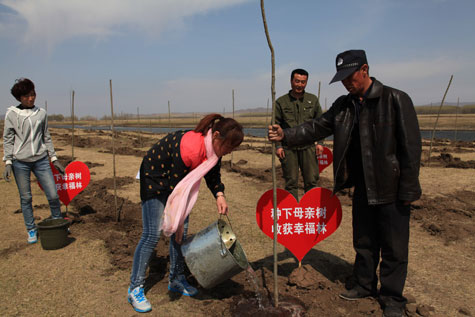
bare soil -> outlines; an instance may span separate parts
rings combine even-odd
[[[67,208],[67,215],[72,222],[69,245],[59,250],[43,250],[40,243],[27,245],[17,189],[13,182],[0,181],[2,222],[0,226],[0,286],[6,299],[0,303],[0,316],[84,316],[120,316],[137,315],[126,301],[126,297],[133,254],[142,231],[139,185],[135,177],[145,151],[162,136],[149,134],[117,133],[115,141],[116,165],[116,200],[114,194],[111,133],[100,131],[75,131],[75,159],[85,162],[91,170],[91,183]],[[154,310],[149,315],[188,316],[381,316],[381,309],[376,299],[368,298],[353,302],[344,301],[337,296],[349,284],[354,257],[351,239],[351,189],[338,195],[343,207],[343,222],[333,235],[310,250],[301,264],[282,246],[277,246],[279,306],[274,308],[273,242],[258,227],[255,220],[255,209],[259,197],[272,186],[271,152],[266,140],[248,137],[238,151],[225,157],[222,172],[233,228],[255,273],[255,277],[244,271],[210,290],[201,289],[189,272],[189,280],[201,291],[195,298],[181,297],[167,291],[169,238],[162,237],[152,258],[145,288]],[[422,198],[412,205],[409,269],[405,292],[409,300],[407,311],[408,316],[473,316],[475,312],[475,251],[474,237],[475,229],[475,146],[473,142],[453,143],[438,139],[433,145],[430,165],[428,159],[428,144],[424,143],[423,163],[421,169]],[[200,231],[218,219],[214,200],[203,182],[200,195],[190,218],[190,235]],[[61,161],[66,165],[71,161],[71,130],[53,129],[52,136]],[[49,209],[44,195],[32,180],[35,215],[39,221],[49,216]],[[320,186],[332,189],[333,181],[331,166],[321,174]],[[277,185],[283,189],[281,169],[277,166]],[[259,294],[263,308],[259,308]]]

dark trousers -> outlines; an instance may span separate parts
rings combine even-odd
[[[409,230],[410,206],[398,201],[389,204],[375,205],[368,205],[365,193],[357,188],[353,200],[353,243],[356,254],[354,269],[354,277],[358,285],[365,291],[376,294],[378,281],[376,271],[379,263],[380,267],[380,281],[381,285],[379,297],[383,305],[390,305],[403,306],[407,303],[403,295],[403,290],[407,274],[408,256]]]

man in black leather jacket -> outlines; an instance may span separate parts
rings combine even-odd
[[[355,286],[339,295],[344,299],[353,300],[369,296],[376,296],[378,280],[376,270],[379,263],[381,288],[378,295],[384,310],[383,316],[403,316],[406,300],[402,294],[407,274],[409,230],[410,203],[420,198],[419,172],[421,151],[421,138],[416,113],[410,97],[404,92],[384,85],[373,77],[369,77],[369,68],[364,50],[351,50],[338,54],[336,61],[337,73],[331,82],[341,81],[350,94],[338,98],[329,110],[319,118],[308,121],[296,127],[283,130],[277,125],[269,127],[269,141],[281,141],[289,146],[295,146],[312,143],[331,135],[334,135],[334,193],[354,185],[353,208],[353,242],[356,253],[353,274]]]

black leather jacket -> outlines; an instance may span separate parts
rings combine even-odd
[[[412,101],[408,95],[401,91],[384,85],[372,77],[373,84],[368,93],[360,112],[359,119],[359,129],[364,180],[369,205],[375,205],[395,202],[397,200],[412,202],[420,198],[421,190],[419,179],[419,174],[421,151],[421,137],[417,117]],[[296,127],[284,130],[284,138],[283,142],[290,146],[295,146],[315,142],[333,134],[334,138],[333,160],[334,176],[334,193],[354,185],[349,177],[348,150],[355,121],[355,102],[350,94],[338,98],[329,110],[319,118],[308,121]]]

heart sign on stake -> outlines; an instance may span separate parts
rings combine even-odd
[[[283,245],[295,255],[300,262],[303,258],[312,247],[332,234],[339,227],[342,217],[342,212],[341,205],[338,198],[330,190],[323,188],[313,188],[304,195],[299,203],[296,200],[293,195],[282,189],[277,189],[277,242]],[[269,190],[262,195],[258,202],[256,210],[256,217],[257,223],[261,230],[268,236],[273,239],[274,235],[273,204],[273,191]]]
[[[333,155],[331,150],[327,147],[323,147],[323,152],[322,154],[317,156],[318,160],[319,167],[319,171],[320,173],[327,167],[332,164],[333,160]]]
[[[63,175],[50,163],[54,178],[58,195],[60,200],[63,204],[67,206],[71,202],[74,197],[86,188],[89,183],[90,179],[90,174],[89,169],[85,163],[78,161],[74,161],[69,164],[65,169],[65,174]]]

